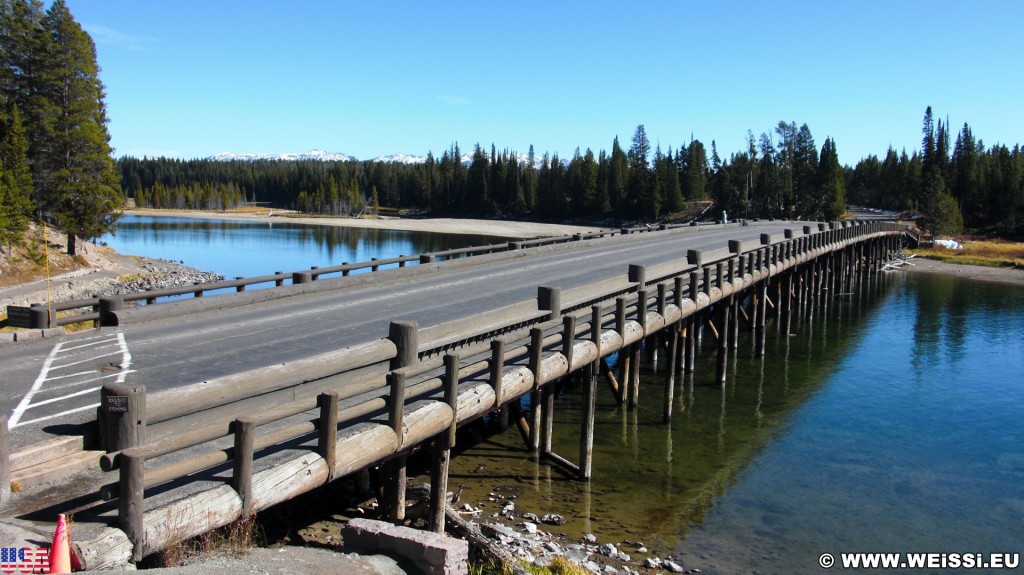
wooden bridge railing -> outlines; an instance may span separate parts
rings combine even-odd
[[[133,382],[103,387],[98,425],[106,452],[100,463],[105,471],[119,470],[119,478],[100,489],[103,499],[118,498],[119,523],[128,539],[113,537],[105,545],[118,546],[136,560],[179,539],[197,535],[371,465],[398,458],[416,446],[435,439],[450,448],[456,427],[507,406],[518,407],[518,399],[529,394],[535,407],[529,429],[531,446],[589,477],[589,453],[581,449],[579,465],[551,453],[542,436],[551,423],[540,418],[547,384],[582,368],[595,369],[600,358],[626,349],[639,350],[634,344],[772,276],[829,253],[901,233],[903,228],[888,223],[833,224],[786,231],[783,237],[763,234],[755,247],[731,241],[728,248],[707,253],[691,250],[682,260],[652,267],[630,266],[627,277],[573,290],[540,287],[537,300],[500,309],[494,314],[421,330],[414,324],[393,321],[388,337],[326,354],[228,376],[146,396],[144,387]],[[224,485],[147,510],[144,490],[163,483],[181,484],[198,473],[231,463],[230,477]],[[259,452],[282,445],[300,445],[306,455],[256,471]],[[858,252],[865,260],[877,262],[885,245]],[[186,456],[161,464],[159,457],[185,451]],[[391,497],[401,498],[398,482],[392,482]],[[397,498],[391,509],[396,513],[405,508]],[[96,559],[88,568],[100,567],[104,560]],[[637,391],[618,390],[621,398]]]
[[[143,301],[148,305],[159,303],[163,300],[190,294],[196,298],[219,293],[243,293],[247,287],[270,283],[277,287],[314,282],[325,276],[340,275],[345,278],[353,273],[367,270],[375,272],[385,268],[401,268],[411,264],[423,264],[540,246],[582,241],[609,236],[648,232],[683,227],[679,225],[663,225],[655,227],[622,228],[618,230],[602,230],[588,233],[557,236],[446,250],[415,255],[381,259],[373,258],[369,261],[320,268],[315,266],[309,269],[290,272],[278,272],[268,275],[195,284],[191,286],[149,290],[137,293],[106,297],[97,297],[53,303],[48,307],[42,304],[32,304],[30,311],[30,324],[21,327],[40,329],[90,321],[107,326],[111,312],[119,310],[125,305]],[[79,313],[58,316],[59,312],[86,310]]]

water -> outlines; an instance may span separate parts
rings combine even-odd
[[[368,261],[374,257],[382,259],[500,242],[497,237],[329,226],[313,226],[272,221],[258,222],[136,216],[126,216],[118,221],[116,233],[104,235],[100,240],[119,252],[182,262],[198,269],[223,274],[226,278],[263,276],[276,272],[300,271],[315,265],[321,267]]]
[[[557,529],[574,537],[593,532],[601,542],[641,541],[657,555],[675,554],[686,566],[710,573],[795,573],[823,571],[815,566],[821,553],[864,552],[1019,552],[1024,530],[1024,289],[971,281],[948,276],[896,273],[793,328],[797,335],[787,338],[770,324],[766,358],[755,358],[751,339],[742,339],[725,386],[714,384],[714,339],[706,333],[697,374],[679,380],[671,427],[661,423],[664,374],[647,367],[637,411],[619,408],[603,385],[598,400],[593,480],[582,483],[530,460],[515,429],[453,458],[452,485],[467,484],[463,500],[484,501],[487,516],[501,504],[486,501],[489,493],[516,492],[518,512],[562,513],[570,523]],[[580,410],[578,390],[568,390],[557,400],[554,451],[577,460]]]

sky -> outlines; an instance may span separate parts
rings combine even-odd
[[[572,157],[576,150],[610,151],[614,137],[627,149],[637,126],[643,124],[653,147],[678,149],[696,137],[709,149],[713,139],[723,159],[747,149],[747,132],[772,134],[780,121],[808,124],[818,147],[833,137],[842,163],[852,165],[871,153],[883,158],[887,149],[919,151],[926,106],[957,132],[965,122],[986,145],[1024,142],[1024,3],[1019,0],[925,1],[643,1],[468,2],[301,0],[66,0],[73,15],[96,42],[115,156],[201,158],[220,153],[289,153],[318,149],[367,159],[398,153],[438,156],[456,142],[464,154],[476,144],[505,150]]]

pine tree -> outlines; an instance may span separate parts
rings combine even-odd
[[[18,243],[28,228],[33,206],[31,201],[32,183],[30,171],[27,163],[28,143],[16,105],[5,117],[0,117],[0,249],[4,246],[10,247]]]
[[[56,0],[47,12],[43,25],[51,41],[52,52],[48,55],[46,80],[40,89],[52,106],[52,116],[43,128],[42,137],[46,145],[45,153],[38,156],[34,171],[37,194],[37,206],[68,234],[68,255],[76,254],[75,236],[94,238],[110,230],[123,203],[109,145],[103,86],[98,77],[95,47],[91,39],[73,18],[63,0]]]
[[[827,137],[821,151],[817,172],[818,184],[821,190],[821,204],[823,208],[822,217],[828,221],[836,220],[846,212],[846,196],[843,169],[839,162],[834,140]]]
[[[708,199],[707,184],[708,161],[704,145],[698,140],[691,140],[687,150],[687,157],[682,185],[685,198],[689,201],[702,201]]]
[[[660,208],[660,202],[655,202],[653,196],[654,192],[652,184],[648,159],[650,155],[650,143],[643,125],[638,125],[634,133],[631,146],[627,155],[629,167],[628,190],[629,201],[633,207],[634,215],[645,218],[656,219]]]

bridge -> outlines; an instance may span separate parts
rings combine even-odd
[[[427,448],[433,453],[431,528],[443,531],[448,462],[457,427],[487,416],[518,424],[531,450],[585,480],[591,475],[595,384],[603,377],[621,403],[637,405],[641,346],[663,350],[670,361],[664,388],[665,418],[670,418],[675,373],[694,369],[696,332],[706,326],[717,342],[716,377],[722,382],[740,326],[753,327],[762,354],[769,310],[788,334],[796,307],[812,310],[834,294],[849,292],[899,248],[906,228],[889,222],[768,222],[607,232],[527,245],[517,242],[486,247],[470,256],[444,260],[449,254],[419,256],[403,261],[367,263],[373,273],[351,275],[354,268],[283,274],[255,279],[290,285],[245,292],[246,280],[227,286],[232,293],[132,308],[117,300],[93,302],[97,331],[0,348],[10,387],[0,425],[0,486],[18,485],[20,493],[4,492],[0,516],[53,522],[57,513],[73,512],[82,534],[74,541],[87,569],[98,569],[136,561],[175,542],[227,524],[339,478],[382,466],[387,513],[398,521],[404,514],[405,456]],[[555,383],[571,376],[583,381],[585,415],[576,458],[550,451]],[[619,353],[620,374],[611,373],[604,358]],[[76,470],[74,489],[52,479]]]

